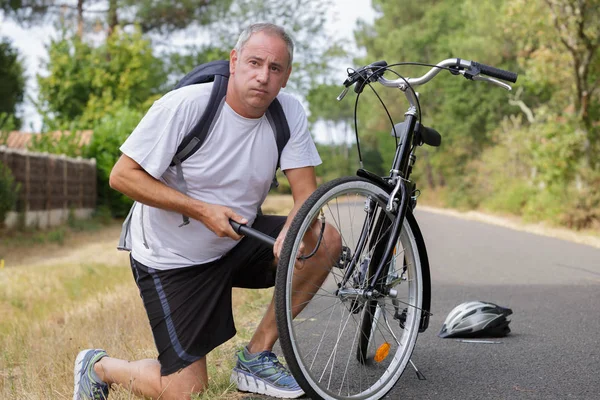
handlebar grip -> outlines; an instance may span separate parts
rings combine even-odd
[[[472,62],[472,66],[479,69],[481,73],[492,77],[511,82],[516,83],[518,75],[515,73],[497,68],[476,62]]]
[[[237,223],[237,222],[230,219],[230,224],[236,233],[256,239],[263,242],[263,243],[272,247],[276,243],[274,238],[259,231],[246,226],[247,225]]]

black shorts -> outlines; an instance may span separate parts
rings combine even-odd
[[[232,311],[232,287],[251,288],[264,288],[273,287],[275,280],[275,268],[272,248],[254,239],[244,237],[231,251],[220,259],[209,263],[189,267],[166,270],[158,270],[146,266],[131,258],[132,271],[140,292],[149,320],[158,352],[158,359],[161,365],[161,375],[169,375],[185,367],[207,355],[211,350],[233,337],[236,333]],[[252,227],[272,237],[277,237],[286,221],[286,217],[276,216],[258,216]]]

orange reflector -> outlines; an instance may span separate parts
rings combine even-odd
[[[377,350],[374,359],[377,363],[381,362],[388,356],[390,348],[390,344],[386,342],[381,345]]]

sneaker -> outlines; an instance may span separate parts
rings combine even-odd
[[[94,364],[107,355],[106,351],[99,349],[88,349],[80,352],[76,358],[74,370],[74,393],[73,400],[104,400],[108,398],[109,390],[108,384],[100,380],[93,368]]]
[[[269,351],[265,351],[254,354],[249,353],[246,347],[236,353],[237,361],[231,376],[231,383],[235,383],[240,391],[256,393],[281,398],[296,398],[301,396],[305,393],[300,387],[288,369],[281,364],[275,354]]]

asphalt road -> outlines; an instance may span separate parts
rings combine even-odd
[[[412,360],[427,379],[419,380],[410,366],[386,398],[391,399],[600,399],[600,249],[588,246],[449,216],[418,211],[416,215],[427,245],[432,277],[432,313],[429,329],[419,337]],[[496,344],[464,343],[454,339],[439,339],[437,335],[447,314],[457,305],[467,300],[483,300],[511,308],[514,314],[510,317],[512,333]],[[248,399],[265,397],[249,395]]]
[[[419,211],[417,217],[427,245],[432,275],[432,316],[429,330],[420,336],[412,359],[428,380],[420,382],[413,371],[407,370],[388,398],[459,399],[600,399],[600,249],[487,224]],[[436,336],[446,316],[454,306],[469,300],[483,300],[509,307],[515,312],[510,318],[512,333],[497,344],[463,343],[453,339],[441,339]]]

